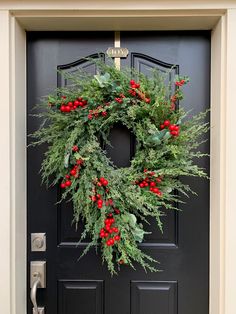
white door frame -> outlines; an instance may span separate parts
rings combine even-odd
[[[172,1],[167,1],[166,10],[146,10],[135,11],[125,8],[121,11],[113,10],[96,10],[88,7],[84,10],[72,10],[71,1],[61,10],[56,10],[56,1],[48,1],[44,10],[22,4],[22,8],[18,1],[10,1],[2,8],[0,2],[0,64],[1,74],[0,78],[1,94],[0,129],[1,161],[0,165],[1,171],[0,191],[1,195],[0,228],[0,238],[2,243],[3,253],[0,260],[1,279],[0,284],[0,312],[6,314],[26,314],[26,69],[26,41],[25,30],[135,30],[139,29],[148,30],[212,29],[211,48],[211,157],[210,212],[210,314],[235,314],[236,302],[234,289],[236,278],[235,258],[236,254],[234,248],[236,236],[236,211],[234,203],[236,170],[235,156],[236,151],[235,136],[235,122],[236,112],[235,97],[236,49],[236,6],[232,9],[222,8],[214,9],[205,8],[206,0],[202,10],[191,8],[187,10],[176,10]],[[188,6],[192,1],[188,1]]]

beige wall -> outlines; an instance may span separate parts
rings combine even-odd
[[[1,99],[0,124],[0,171],[1,175],[0,188],[1,203],[0,216],[0,234],[2,253],[0,259],[0,313],[9,314],[25,314],[26,286],[26,185],[25,109],[26,105],[25,88],[25,30],[98,30],[108,29],[113,30],[164,29],[212,29],[211,117],[212,128],[211,141],[211,159],[210,232],[210,314],[236,314],[236,268],[234,264],[236,256],[235,250],[236,242],[236,207],[234,203],[234,197],[236,186],[236,165],[234,161],[236,153],[236,146],[234,138],[236,121],[236,106],[234,102],[236,63],[236,1],[183,0],[177,1],[140,0],[132,1],[96,1],[48,0],[34,1],[30,0],[20,1],[0,1],[0,67],[1,71],[0,80]]]

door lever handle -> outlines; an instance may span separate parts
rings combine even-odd
[[[30,296],[33,306],[33,314],[44,314],[45,312],[44,307],[38,307],[37,302],[37,292],[38,288],[46,288],[46,262],[44,261],[32,261],[31,264],[31,287]]]
[[[37,298],[36,300],[37,294],[37,290],[40,284],[40,274],[37,272],[33,274],[34,278],[36,278],[32,286],[30,296],[31,300],[33,304],[33,310],[35,314],[39,314],[37,303]]]

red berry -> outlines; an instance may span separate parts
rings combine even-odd
[[[71,111],[71,107],[67,105],[65,108],[66,112],[70,112]]]
[[[137,89],[140,88],[140,84],[138,83],[136,83],[135,86]]]
[[[175,126],[174,130],[177,131],[179,131],[179,126],[175,125]]]
[[[102,182],[106,179],[103,177],[102,176],[99,180],[101,181],[99,182]]]
[[[108,219],[104,219],[106,220],[104,221],[106,225],[110,225],[111,223],[110,224],[110,219],[106,218]]]
[[[151,183],[150,181],[150,187],[155,187],[156,185],[156,183],[152,181]]]
[[[161,124],[160,127],[161,130],[165,128],[165,125],[163,124]]]
[[[109,224],[108,223],[105,227],[105,229],[108,233],[110,230],[111,229]]]
[[[148,182],[144,181],[146,182],[143,182],[143,183],[145,187],[149,186]]]
[[[93,118],[92,114],[89,114],[88,117],[89,121],[90,120]]]
[[[101,238],[105,237],[105,233],[104,230],[102,231],[100,231],[100,236]]]
[[[150,98],[147,98],[146,97],[145,102],[149,104],[151,101],[151,99]]]
[[[71,186],[72,182],[69,180],[65,182],[65,184],[67,187]]]
[[[68,175],[65,175],[65,178],[68,179],[70,178],[70,175],[66,174]]]
[[[141,183],[139,184],[140,188],[143,188],[145,186],[143,185],[145,184]]]
[[[112,232],[118,233],[119,231],[120,230],[116,227],[115,226],[112,230],[114,231]]]
[[[96,198],[96,197],[97,196],[92,196],[91,198],[94,203],[97,199]]]
[[[131,90],[128,91],[130,95],[135,96],[136,96],[136,91],[131,89]]]
[[[169,128],[170,132],[171,131],[175,130],[175,125],[170,125]]]
[[[170,125],[170,121],[169,120],[165,120],[163,124],[165,124],[163,125],[168,127]]]
[[[70,172],[71,175],[74,176],[76,175],[76,170],[72,169]]]
[[[111,245],[110,240],[107,240],[106,242],[107,246],[110,246]]]
[[[153,188],[153,192],[156,193],[160,192],[158,191],[160,190],[156,187],[157,188]]]
[[[61,113],[62,112],[65,112],[65,106],[63,104],[60,108]]]
[[[150,187],[149,189],[152,193],[153,191],[153,187]]]
[[[112,225],[115,221],[115,219],[114,218],[110,218],[110,222]]]
[[[78,146],[76,145],[75,144],[72,148],[72,151],[75,152],[79,150]]]
[[[61,183],[60,187],[63,188],[67,187],[66,186],[65,183]]]
[[[159,183],[161,183],[163,181],[159,178],[158,178],[155,180]]]
[[[120,239],[120,236],[118,235],[117,235],[113,238],[117,241],[121,240]]]
[[[105,186],[109,185],[108,184],[108,180],[104,179],[106,180],[103,180],[102,184]]]
[[[63,95],[64,96],[61,96],[62,99],[66,99],[67,97]]]
[[[103,115],[101,116],[105,116],[103,117],[107,116],[107,112],[105,111],[104,110],[101,114]]]
[[[67,105],[71,107],[73,106],[73,103],[72,102],[68,102],[68,104]]]
[[[100,188],[102,185],[102,183],[101,182],[97,182],[97,184]]]
[[[176,131],[171,131],[171,135],[176,136],[178,135],[178,132]]]
[[[120,210],[118,209],[114,209],[115,214],[120,214]]]
[[[78,166],[79,165],[83,164],[83,160],[82,159],[78,159],[76,162]]]
[[[77,100],[74,101],[74,106],[78,107],[77,106],[79,105],[79,101]]]
[[[113,238],[111,238],[110,241],[110,245],[114,245],[114,241],[115,242]]]
[[[134,80],[130,80],[130,85],[135,85],[136,84]]]
[[[101,194],[97,194],[96,196],[99,200],[101,198]]]
[[[117,98],[119,97],[115,98],[115,101],[119,103],[119,104],[123,103],[123,99],[121,98]]]
[[[105,237],[108,237],[109,233],[105,232]]]

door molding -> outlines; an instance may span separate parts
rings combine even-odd
[[[57,7],[57,1],[51,1],[43,2],[44,10],[31,8],[26,0],[22,6],[16,1],[8,1],[9,7],[0,10],[0,68],[3,73],[0,77],[1,95],[0,135],[1,153],[1,175],[0,190],[2,201],[0,215],[0,235],[3,253],[0,262],[1,275],[0,288],[1,301],[0,306],[0,312],[6,314],[26,314],[26,41],[25,30],[91,30],[106,29],[115,30],[118,25],[122,25],[119,30],[151,29],[160,30],[170,29],[175,30],[212,29],[211,68],[211,170],[210,195],[210,314],[233,314],[236,307],[236,299],[234,295],[236,276],[236,270],[234,264],[236,254],[233,249],[235,244],[236,232],[235,224],[236,216],[234,201],[235,189],[236,165],[234,161],[236,153],[234,122],[236,114],[234,87],[236,68],[236,40],[235,36],[236,26],[236,6],[229,1],[233,9],[204,9],[207,1],[199,2],[196,9],[193,1],[181,2],[183,7],[189,8],[193,2],[193,10],[175,10],[174,1],[170,1],[164,12],[157,9],[148,11],[131,11],[127,6],[127,2],[122,11],[111,10],[105,11],[87,8],[86,11],[71,11],[69,7],[73,1],[69,2],[67,11],[52,10],[53,6]],[[78,16],[83,20],[83,28],[79,22]],[[58,1],[58,5],[63,2]]]

